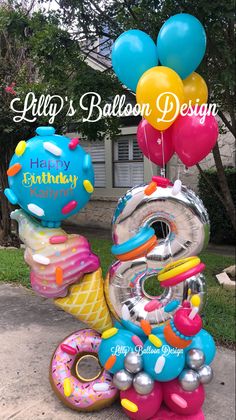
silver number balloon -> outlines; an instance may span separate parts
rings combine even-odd
[[[193,276],[173,287],[163,288],[163,292],[158,296],[154,297],[147,294],[145,290],[145,281],[150,277],[155,276],[167,264],[176,260],[198,254],[209,241],[209,220],[207,212],[202,202],[195,193],[183,186],[177,195],[173,195],[171,186],[166,188],[158,187],[155,192],[148,196],[144,193],[147,184],[129,190],[124,197],[120,199],[113,218],[113,240],[115,244],[120,244],[130,239],[136,235],[140,228],[146,225],[152,226],[158,222],[167,224],[169,232],[165,238],[158,240],[158,243],[146,257],[124,262],[117,261],[112,265],[106,279],[105,288],[106,297],[111,310],[117,319],[122,319],[122,308],[126,307],[126,313],[129,312],[129,320],[139,326],[142,319],[146,319],[154,328],[166,322],[172,318],[179,305],[174,306],[173,310],[166,312],[165,307],[173,301],[178,302],[180,306],[185,299],[190,299],[193,295],[198,294],[201,300],[200,311],[204,303],[205,287],[205,279],[203,273]],[[158,302],[160,307],[151,312],[145,311],[145,305],[155,298]]]

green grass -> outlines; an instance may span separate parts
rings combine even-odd
[[[226,267],[235,263],[233,257],[228,257],[216,254],[206,252],[201,254],[202,261],[206,264],[206,268],[205,272],[207,281],[207,302],[204,311],[204,326],[214,337],[219,343],[231,346],[235,341],[235,292],[231,290],[223,289],[217,282],[215,275],[219,273]],[[30,288],[29,274],[29,270],[23,259],[23,250],[8,250],[2,249],[0,252],[0,281],[20,284]],[[110,252],[111,244],[110,240],[98,239],[92,239],[90,242],[95,253],[100,256],[104,276],[114,259]],[[146,289],[149,294],[154,295],[158,295],[158,284],[151,280]]]

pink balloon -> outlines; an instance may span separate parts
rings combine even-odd
[[[202,410],[201,409],[198,413],[190,415],[184,415],[184,416],[177,414],[172,411],[167,407],[163,405],[162,405],[160,409],[151,420],[161,420],[165,419],[166,420],[170,419],[171,420],[203,420],[206,418],[205,417]]]
[[[128,400],[132,403],[136,405],[138,411],[134,412],[124,408],[125,412],[129,418],[137,420],[146,420],[152,418],[159,409],[161,405],[163,396],[161,384],[155,381],[154,388],[149,394],[145,395],[141,395],[137,393],[133,387],[132,387],[125,391],[121,391],[120,394],[121,400],[123,399]]]
[[[218,125],[214,115],[207,115],[203,123],[200,122],[202,115],[190,115],[190,110],[189,113],[184,116],[180,115],[172,126],[172,138],[175,151],[181,160],[187,167],[191,167],[206,157],[212,150],[216,143],[218,135]]]
[[[196,414],[200,411],[202,406],[204,402],[205,396],[204,388],[202,384],[199,385],[198,388],[193,391],[185,391],[181,386],[177,378],[173,380],[168,382],[163,383],[162,385],[164,402],[169,409],[177,414],[184,416],[187,415],[191,415]]]
[[[161,132],[150,125],[147,120],[143,119],[139,124],[137,132],[137,136],[138,144],[144,155],[154,163],[158,165],[158,166],[162,166],[170,160],[174,153],[174,149],[172,141],[171,127],[163,132],[163,148],[162,145],[161,136]]]

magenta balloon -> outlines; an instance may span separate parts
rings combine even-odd
[[[202,116],[198,115],[191,115],[189,114],[184,116],[180,115],[172,126],[172,138],[175,151],[183,163],[188,167],[190,167],[196,164],[206,157],[212,150],[216,143],[218,135],[218,125],[216,119],[213,115],[207,115],[204,122],[200,122]]]
[[[171,127],[163,132],[163,147],[161,140],[161,132],[150,125],[147,120],[143,119],[139,124],[137,132],[137,136],[138,144],[144,155],[154,163],[158,165],[158,166],[162,166],[170,160],[174,153],[174,147],[173,147],[171,131],[172,127]]]

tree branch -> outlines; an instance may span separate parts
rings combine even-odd
[[[230,123],[225,116],[222,111],[219,111],[218,114],[221,119],[230,132],[234,135],[235,138],[236,134],[236,133],[233,127]]]
[[[222,203],[225,206],[224,198],[223,197],[214,186],[205,173],[199,164],[198,162],[196,165],[199,171],[199,172],[203,178],[207,183],[212,190],[218,198]]]

